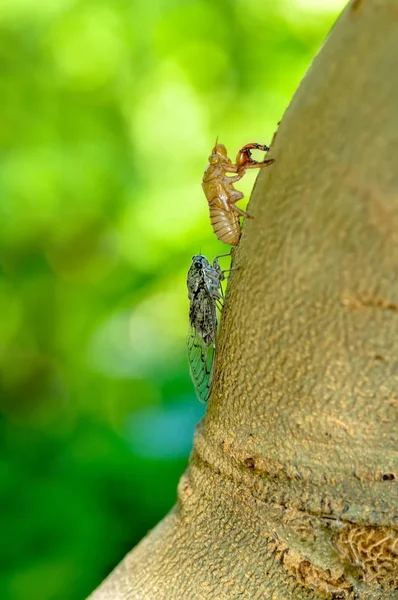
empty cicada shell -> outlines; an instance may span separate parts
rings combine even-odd
[[[204,173],[202,184],[205,195],[209,204],[211,224],[218,239],[228,244],[237,246],[241,233],[240,216],[250,217],[247,213],[237,207],[236,203],[244,197],[242,192],[235,190],[233,184],[240,180],[248,169],[266,167],[273,163],[275,159],[267,159],[261,162],[256,161],[252,158],[251,150],[256,149],[268,152],[268,146],[255,143],[247,144],[239,151],[234,164],[228,157],[226,147],[216,142],[209,159],[209,163]],[[228,177],[228,173],[235,174]]]

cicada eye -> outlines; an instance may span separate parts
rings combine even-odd
[[[199,255],[194,255],[192,258],[192,265],[197,268],[200,268],[202,265],[202,257]]]

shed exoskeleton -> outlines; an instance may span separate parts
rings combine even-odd
[[[268,146],[255,143],[247,144],[240,149],[234,164],[228,156],[226,147],[216,142],[209,159],[209,163],[204,173],[202,184],[204,192],[209,204],[211,223],[217,238],[225,243],[236,246],[239,242],[241,231],[239,216],[251,218],[248,214],[236,206],[236,203],[244,197],[243,193],[235,189],[233,184],[240,180],[248,169],[266,167],[273,163],[275,159],[266,159],[260,162],[256,161],[252,158],[251,152],[254,148],[263,151],[269,151]],[[231,177],[227,173],[236,174]]]

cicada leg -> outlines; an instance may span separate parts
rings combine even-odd
[[[255,149],[263,151],[268,152],[270,148],[268,146],[255,143],[250,143],[242,147],[238,153],[236,160],[236,165],[238,168],[238,174],[248,168],[260,168],[268,166],[274,162],[274,159],[266,159],[262,161],[257,161],[252,158],[251,150]]]
[[[240,192],[236,190],[234,190],[230,195],[228,199],[228,203],[229,207],[241,216],[242,216],[246,218],[254,218],[246,212],[236,206],[236,203],[242,199],[244,195]]]
[[[252,219],[253,217],[238,207],[236,205],[234,202],[230,202],[231,208],[241,216],[246,217],[244,218]]]
[[[232,250],[231,248],[230,252],[224,254],[218,255],[214,258],[213,263],[213,267],[217,269],[217,266],[215,266],[215,262],[219,267],[218,263],[218,259],[221,258],[229,256],[231,256]]]
[[[241,179],[242,179],[243,175],[243,173],[238,174],[240,175],[231,176],[233,177],[228,177],[228,183],[231,184],[235,183]],[[242,193],[242,197],[243,199],[243,195]]]
[[[237,270],[237,268],[221,269],[221,267],[219,264],[218,259],[224,257],[231,256],[234,249],[232,247],[230,251],[231,252],[224,254],[218,255],[214,258],[213,263],[213,268],[223,275],[222,279],[224,279],[225,273],[228,273],[234,270]]]
[[[244,165],[246,169],[253,168],[260,168],[269,166],[275,162],[275,159],[268,159],[260,162],[253,160],[255,159],[250,159],[248,164]]]
[[[250,152],[250,150],[255,149],[268,152],[270,149],[267,145],[263,145],[256,143],[250,143],[243,146],[239,152]]]

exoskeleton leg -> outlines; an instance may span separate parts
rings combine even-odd
[[[244,194],[241,191],[237,190],[232,190],[229,195],[228,198],[228,204],[234,204],[244,198]]]
[[[239,215],[249,219],[254,218],[246,212],[242,210],[234,204],[233,203],[229,203],[231,204],[232,211],[233,210],[239,214]]]
[[[237,165],[236,165],[232,163],[223,163],[223,168],[224,172],[229,173],[237,173],[238,169]],[[241,176],[240,176],[237,178],[241,178]]]
[[[253,168],[260,168],[268,166],[274,163],[276,159],[268,159],[260,162],[256,161],[253,159],[249,159],[249,161],[245,166],[246,169]]]
[[[251,150],[252,149],[257,149],[263,151],[269,151],[270,149],[268,146],[259,144],[257,143],[249,143],[242,147],[240,151],[238,152],[246,152]]]
[[[236,202],[240,201],[244,196],[240,191],[236,190],[230,194],[230,195],[228,199],[228,204],[230,205],[231,209],[238,213],[239,215],[244,217],[247,218],[252,218],[250,215],[236,206]]]
[[[250,168],[259,168],[267,166],[275,162],[274,159],[267,159],[263,161],[257,161],[252,158],[251,150],[255,149],[263,151],[270,151],[268,146],[255,143],[244,145],[238,153],[236,160],[236,164],[238,168],[238,174],[243,173],[245,169]]]
[[[242,179],[243,175],[243,172],[242,174],[236,175],[232,177],[228,177],[228,182],[232,184],[233,183],[235,183],[241,179]]]

